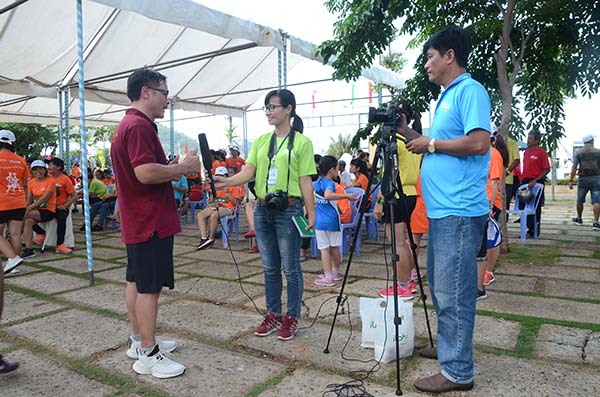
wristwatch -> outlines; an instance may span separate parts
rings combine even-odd
[[[435,146],[435,138],[434,138],[430,140],[427,147],[429,153],[434,153],[436,151]]]

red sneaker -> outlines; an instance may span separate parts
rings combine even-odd
[[[44,234],[39,234],[33,241],[33,243],[37,245],[42,245],[44,243],[46,235]]]
[[[255,331],[255,335],[262,337],[267,336],[276,331],[280,329],[282,325],[282,316],[277,316],[271,312],[267,312],[266,316],[265,316],[263,321],[260,325]]]
[[[278,332],[278,339],[287,341],[293,338],[297,332],[298,328],[298,320],[288,313],[283,319],[282,325]]]
[[[495,277],[493,273],[488,271],[485,271],[483,284],[484,286],[488,286],[494,282],[495,282]]]
[[[408,300],[413,299],[413,294],[410,288],[405,289],[398,285],[397,288],[397,293],[399,298],[403,300]],[[379,291],[379,295],[384,298],[389,297],[393,297],[394,293],[394,291],[393,287],[389,287],[391,288],[381,290]]]
[[[259,250],[257,245],[255,245],[251,247],[248,251],[248,253],[258,253],[259,251]]]
[[[254,230],[250,230],[244,234],[244,238],[246,238],[246,239],[255,237],[255,232]]]

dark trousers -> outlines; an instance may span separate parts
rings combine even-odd
[[[544,192],[545,186],[541,189],[541,197],[536,207],[535,219],[537,220],[537,235],[539,235],[540,230],[541,216],[542,208],[545,202],[545,196]],[[527,215],[527,227],[529,235],[534,233],[534,220],[533,215]],[[525,178],[521,180],[521,184],[526,184],[530,182],[534,178]],[[537,200],[537,197],[534,197],[533,200]],[[545,183],[537,181],[539,183]]]
[[[56,212],[55,218],[57,222],[57,239],[56,246],[63,244],[64,242],[66,231],[66,220],[69,214],[69,209],[57,209]]]

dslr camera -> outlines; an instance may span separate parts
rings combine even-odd
[[[268,210],[272,211],[277,210],[285,210],[289,205],[288,196],[287,192],[278,189],[273,192],[266,194],[265,199],[265,204]]]
[[[400,119],[400,115],[404,113],[408,125],[411,121],[412,116],[412,112],[410,109],[406,109],[400,105],[396,103],[392,103],[385,108],[377,108],[371,107],[369,108],[368,121],[370,123],[384,123],[384,125],[389,125],[395,127]]]

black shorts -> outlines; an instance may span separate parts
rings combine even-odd
[[[394,224],[406,222],[402,209],[402,202],[398,201],[397,204],[392,207],[394,212]],[[408,213],[407,215],[409,220],[416,205],[417,196],[405,196],[406,210],[407,208]],[[391,223],[391,219],[390,212],[387,205],[384,205],[384,223],[388,224]]]
[[[52,220],[55,219],[55,213],[48,210],[42,209],[38,209],[39,214],[41,219],[40,222],[47,222]]]
[[[128,259],[126,274],[126,281],[136,283],[138,293],[159,293],[164,286],[174,289],[174,283],[173,248],[174,237],[172,236],[160,239],[155,232],[148,241],[142,243],[130,244],[126,244]]]
[[[17,208],[19,209],[14,209],[2,211],[0,211],[0,224],[8,223],[10,221],[23,221],[26,209],[27,208]]]

